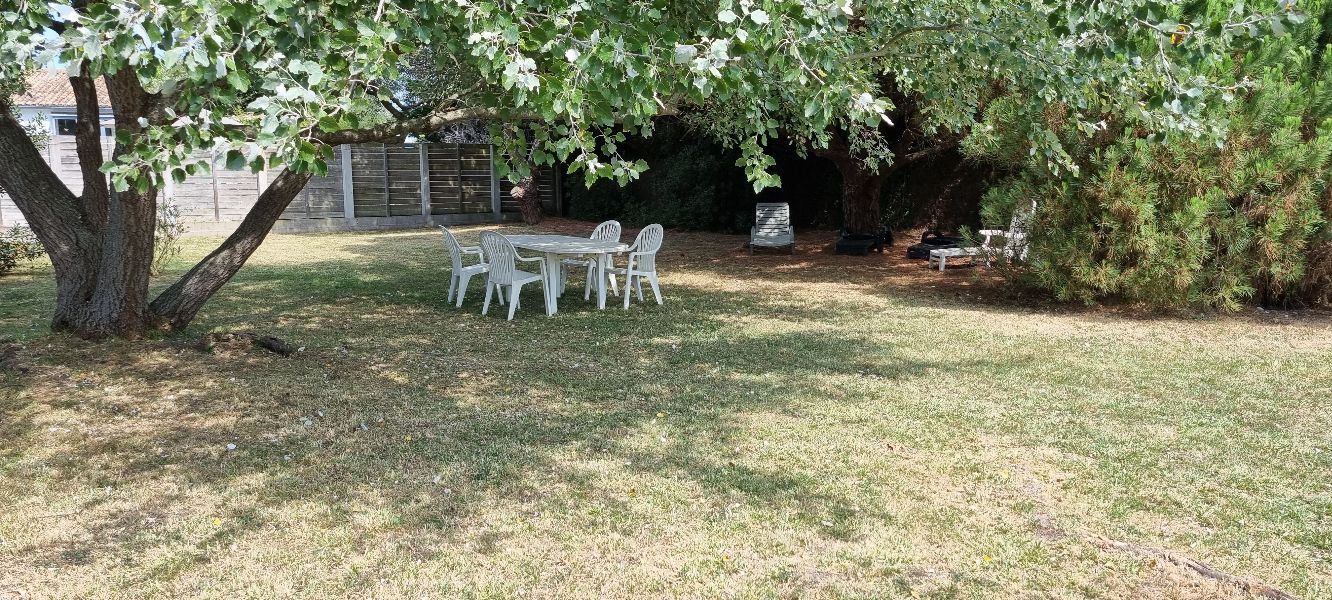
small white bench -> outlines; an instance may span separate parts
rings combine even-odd
[[[1012,260],[1025,260],[1027,255],[1026,221],[1037,208],[1034,201],[1030,212],[1018,212],[1014,214],[1008,230],[985,229],[976,232],[984,238],[979,247],[964,247],[930,250],[927,268],[937,268],[941,271],[945,270],[948,258],[968,257],[973,265],[977,256],[983,256],[986,264],[990,264],[992,257],[1002,257]],[[1002,246],[995,243],[995,238],[1003,238]]]
[[[985,249],[981,247],[971,247],[965,248],[960,247],[956,248],[951,248],[931,250],[929,257],[928,268],[937,268],[941,271],[945,270],[946,263],[949,258],[955,258],[968,257],[974,265],[976,255],[977,256],[987,253]]]

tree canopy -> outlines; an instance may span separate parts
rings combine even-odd
[[[1293,2],[1267,14],[1246,11],[1242,2],[1228,15],[1184,21],[1174,2],[1038,2],[1003,0],[930,0],[908,3],[883,0],[635,1],[404,0],[389,2],[267,0],[254,3],[170,0],[158,2],[21,3],[4,11],[3,67],[6,78],[20,78],[21,70],[49,64],[87,65],[93,77],[131,69],[157,99],[149,123],[114,173],[124,183],[189,170],[189,152],[220,143],[231,149],[230,162],[254,164],[269,155],[299,170],[321,170],[322,144],[429,127],[460,109],[498,118],[536,118],[554,154],[593,176],[625,178],[641,167],[616,161],[616,129],[650,130],[650,118],[692,103],[726,107],[727,119],[716,124],[745,149],[751,176],[759,186],[778,183],[765,174],[762,145],[780,133],[822,145],[829,125],[874,126],[893,103],[878,80],[888,74],[897,88],[923,98],[931,125],[954,130],[970,125],[985,91],[1000,86],[1024,91],[1034,112],[1055,101],[1075,107],[1084,128],[1094,129],[1106,104],[1136,112],[1164,130],[1207,131],[1196,110],[1230,91],[1208,78],[1236,39],[1282,29]],[[471,90],[466,109],[443,102],[422,118],[372,127],[363,118],[392,94],[408,56],[426,49],[464,78],[456,87]],[[1030,143],[1057,160],[1057,138],[1033,130]]]
[[[80,162],[87,185],[78,197],[43,166],[0,93],[0,178],[51,253],[57,272],[59,305],[56,324],[95,322],[97,331],[136,331],[155,319],[183,327],[206,299],[238,270],[310,174],[323,172],[333,144],[381,140],[485,117],[500,150],[515,157],[537,148],[515,176],[534,165],[562,162],[588,179],[631,180],[647,165],[622,159],[617,149],[627,131],[650,136],[653,117],[705,108],[711,133],[739,147],[747,175],[757,188],[778,184],[764,146],[780,135],[811,147],[828,146],[830,130],[852,131],[857,152],[871,162],[888,159],[877,130],[897,105],[892,91],[912,97],[931,130],[958,131],[976,122],[978,108],[993,91],[1014,94],[1032,114],[1058,104],[1081,131],[1096,131],[1105,111],[1122,111],[1163,132],[1215,135],[1215,126],[1199,117],[1208,104],[1226,99],[1234,86],[1212,78],[1238,41],[1282,29],[1298,15],[1291,3],[1196,16],[1170,1],[861,0],[265,0],[81,0],[69,2],[6,2],[0,6],[0,76],[17,82],[28,69],[65,65],[80,103]],[[211,168],[202,151],[224,153],[230,167],[287,166],[232,237],[149,306],[146,269],[157,190],[164,182]],[[456,75],[448,95],[436,94],[414,112],[384,115],[383,105],[401,100],[402,67],[424,57]],[[107,158],[96,143],[96,92],[91,81],[104,77],[115,119],[116,148]],[[1035,118],[1026,139],[1057,168],[1071,166],[1051,129]],[[99,182],[98,169],[110,176],[110,190]]]

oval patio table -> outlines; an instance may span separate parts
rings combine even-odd
[[[591,255],[596,257],[598,309],[604,309],[606,302],[606,271],[610,255],[627,251],[630,245],[616,241],[596,240],[587,238],[563,235],[506,235],[505,237],[517,248],[542,254],[545,260],[548,281],[543,282],[543,289],[554,314],[557,310],[558,291],[563,287],[561,279],[563,275],[561,267],[561,260],[566,257]]]

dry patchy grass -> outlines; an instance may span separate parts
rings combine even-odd
[[[979,270],[928,274],[919,262],[829,256],[822,247],[749,258],[736,236],[671,232],[661,261],[667,304],[594,311],[574,288],[553,320],[541,314],[538,289],[528,291],[517,321],[480,316],[476,284],[462,311],[444,307],[445,269],[436,233],[274,236],[205,312],[192,332],[249,330],[278,335],[306,348],[287,360],[257,351],[198,352],[184,338],[92,344],[43,332],[51,285],[43,269],[0,280],[0,334],[19,339],[28,374],[0,373],[0,597],[755,598],[1240,598],[1240,591],[1166,564],[1100,548],[1087,540],[1099,536],[1171,550],[1305,598],[1332,597],[1332,359],[1332,319],[1309,313],[1157,318],[1012,300]],[[554,221],[542,229],[583,230],[588,224]],[[191,240],[188,256],[204,253],[210,240]]]

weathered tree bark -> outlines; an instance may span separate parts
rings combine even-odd
[[[881,227],[881,191],[884,174],[866,168],[863,162],[853,157],[829,157],[836,166],[843,179],[843,227],[848,234],[877,234]]]
[[[78,125],[77,148],[86,183],[84,196],[76,197],[51,170],[7,106],[0,106],[0,179],[50,256],[56,273],[57,299],[51,328],[70,331],[87,338],[115,336],[134,338],[142,334],[146,322],[148,271],[152,258],[156,192],[152,187],[110,194],[100,170],[101,151],[97,128],[98,98],[86,71],[71,79],[77,103]],[[132,72],[124,71],[105,78],[118,127],[134,135],[143,132],[138,118],[149,113],[151,99]],[[128,149],[117,147],[117,155]]]
[[[945,136],[931,140],[931,145],[911,151],[920,144],[922,136],[907,127],[898,125],[891,148],[893,156],[890,164],[881,163],[875,168],[868,167],[863,159],[852,152],[844,132],[838,131],[832,134],[828,148],[816,150],[816,154],[830,160],[836,167],[843,179],[843,229],[850,234],[878,234],[881,228],[881,192],[883,184],[893,172],[905,166],[930,159],[960,144],[960,136]]]
[[[540,193],[536,176],[535,168],[534,166],[532,174],[519,180],[511,191],[511,195],[517,202],[525,224],[539,224],[543,218],[543,214]]]
[[[157,189],[149,186],[142,189],[133,188],[110,194],[106,201],[106,223],[99,236],[100,255],[96,264],[96,282],[90,296],[78,306],[68,307],[63,319],[52,324],[56,329],[67,329],[83,337],[98,338],[114,336],[136,338],[143,334],[147,320],[147,295],[153,251],[153,239],[156,211]],[[136,137],[145,131],[140,120],[150,113],[152,100],[132,71],[126,69],[105,78],[117,130]],[[77,98],[83,118],[97,110],[95,94],[82,94]],[[130,148],[118,143],[114,151],[117,156],[128,153]],[[100,209],[86,209],[88,197],[83,197],[84,214],[95,215]],[[93,231],[95,224],[85,221],[82,226]],[[94,202],[102,201],[94,190]],[[99,190],[101,186],[93,185],[90,189]],[[86,147],[89,139],[80,144]]]
[[[256,203],[236,230],[216,249],[192,268],[189,272],[152,300],[151,309],[157,320],[155,324],[161,328],[182,329],[188,325],[211,296],[233,277],[267,236],[276,220],[305,185],[311,175],[284,170],[259,197]]]
[[[66,329],[68,324],[78,321],[78,309],[92,297],[97,278],[96,267],[100,262],[101,251],[100,238],[87,227],[78,200],[46,163],[20,123],[14,117],[9,105],[0,98],[0,183],[15,202],[34,233],[46,249],[55,270],[57,305],[52,324],[53,329]]]
[[[828,148],[817,150],[816,154],[833,162],[843,179],[842,191],[843,199],[843,228],[847,234],[877,234],[881,227],[881,211],[880,200],[882,184],[888,171],[887,168],[870,169],[863,160],[852,153],[845,137],[840,131],[833,135]]]
[[[69,78],[76,102],[76,151],[79,160],[83,183],[81,208],[88,227],[95,233],[100,233],[106,225],[110,194],[105,175],[99,170],[104,161],[100,128],[100,108],[94,81],[85,62],[79,75]]]

